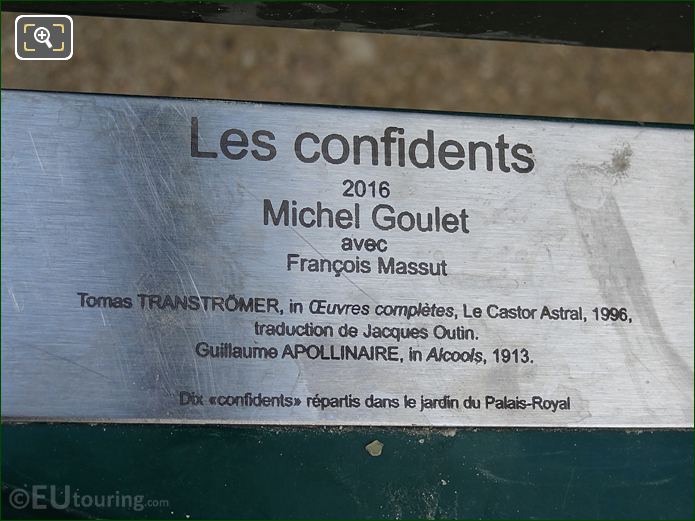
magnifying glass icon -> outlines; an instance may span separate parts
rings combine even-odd
[[[50,50],[53,47],[50,41],[50,32],[44,26],[40,26],[35,29],[33,34],[36,41],[40,43],[45,44]]]

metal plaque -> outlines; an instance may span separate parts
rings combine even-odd
[[[2,95],[2,413],[5,420],[256,423],[261,424],[693,428],[693,132],[690,128],[194,100],[4,91]]]

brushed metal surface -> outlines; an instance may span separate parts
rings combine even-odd
[[[32,420],[490,426],[606,427],[693,427],[693,129],[211,101],[2,91],[2,411],[4,420]],[[435,152],[434,168],[416,168],[408,157],[386,166],[383,136],[390,126],[402,128],[407,144],[432,132],[436,148],[445,140],[490,144],[492,167],[488,172],[481,150],[477,166],[447,170]],[[365,152],[357,166],[352,154],[344,164],[298,161],[294,141],[303,132],[344,135],[353,149],[353,136],[373,135],[380,150],[375,166]],[[266,198],[277,212],[283,199],[300,207],[360,208],[360,229],[263,224]],[[456,232],[379,230],[371,219],[374,206],[388,203],[397,211],[453,213],[459,219]],[[284,358],[286,344],[336,346],[386,346],[394,361]],[[207,310],[159,308],[148,296],[187,297],[253,297],[254,311],[222,310],[211,299]],[[370,264],[371,272],[340,274],[288,268],[288,253],[324,261],[359,257]],[[276,359],[210,358],[195,353],[199,344],[278,348]],[[531,172],[505,172],[495,146],[502,134],[507,143],[531,147]],[[333,337],[259,335],[255,323],[333,326]],[[378,272],[378,257],[439,264],[439,275],[398,275]],[[389,197],[344,197],[345,179],[389,182]],[[361,336],[368,327],[423,328],[428,338],[376,339]],[[399,317],[376,315],[385,305],[432,309],[433,304],[454,315]],[[343,239],[386,239],[387,251],[343,251]],[[490,318],[489,305],[536,309],[533,319]],[[250,146],[242,159],[228,159],[222,150],[230,140],[243,140],[228,128],[245,131]],[[579,321],[540,319],[543,307],[583,310]],[[481,357],[480,362],[425,360],[433,348]],[[313,314],[310,301],[358,305],[338,308],[367,315]],[[245,395],[286,398],[263,406],[243,404]],[[437,339],[434,332],[461,327],[467,339]],[[358,329],[357,338],[341,338],[338,328],[345,323]],[[198,136],[196,151],[217,153],[217,157],[192,157],[192,132]],[[497,363],[494,349],[510,350],[510,363]],[[514,363],[513,350],[528,350],[529,361]],[[254,141],[273,143],[276,157],[258,161],[270,151]],[[320,149],[308,139],[301,149],[307,156]],[[601,307],[615,308],[613,319],[601,320]],[[115,308],[116,297],[131,299],[131,308]],[[540,406],[510,407],[537,396]],[[290,301],[304,304],[303,313],[291,313]],[[327,154],[340,157],[335,138]],[[411,360],[411,350],[423,352],[423,361]],[[243,146],[230,146],[225,151],[238,154]],[[425,162],[422,144],[415,160]]]

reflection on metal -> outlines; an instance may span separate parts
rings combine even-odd
[[[209,101],[3,91],[2,102],[2,408],[5,419],[304,424],[601,427],[693,427],[693,129],[508,118]]]

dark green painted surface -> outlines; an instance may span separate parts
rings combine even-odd
[[[235,427],[146,425],[59,425],[29,424],[3,426],[3,517],[71,516],[98,517],[184,517],[305,518],[333,517],[346,518],[621,518],[626,519],[693,518],[693,433],[673,431],[642,432],[598,431],[353,429]],[[12,509],[8,501],[12,490],[39,484],[66,486],[82,494],[143,494],[146,499],[166,499],[169,507],[147,508],[141,512],[119,508],[94,508],[75,511]],[[363,447],[376,438],[385,443],[381,457],[371,457]]]
[[[7,11],[122,17],[314,29],[357,31],[515,41],[689,52],[693,52],[693,2],[660,0],[656,2],[602,2],[590,1],[534,2],[530,1],[496,2],[329,2],[235,2],[199,1],[192,2],[74,1],[5,1],[2,6]]]

